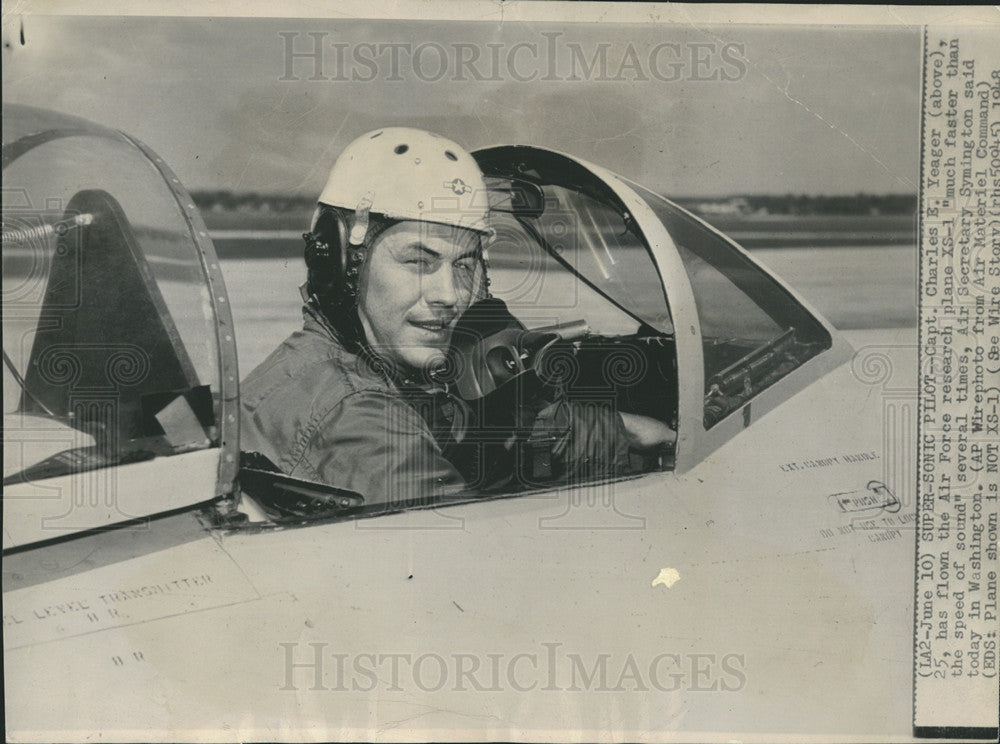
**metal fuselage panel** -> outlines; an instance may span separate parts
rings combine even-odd
[[[894,475],[883,446],[885,381],[862,379],[849,364],[796,396],[684,475],[660,474],[606,486],[268,533],[206,536],[127,560],[15,590],[5,595],[5,614],[21,622],[4,639],[22,639],[6,652],[7,680],[38,679],[61,703],[57,713],[35,709],[32,689],[8,685],[8,732],[65,738],[85,724],[119,735],[183,727],[185,733],[224,727],[236,738],[345,737],[406,719],[407,733],[436,738],[511,738],[515,732],[551,733],[554,709],[563,710],[567,728],[600,737],[612,708],[621,714],[614,726],[632,731],[737,732],[762,735],[789,731],[790,720],[833,736],[909,736],[898,724],[908,720],[909,626],[912,614],[912,497],[904,474],[886,485],[898,504],[870,485]],[[71,624],[72,602],[87,602],[94,614],[120,613],[101,630],[87,631],[86,610]],[[866,339],[895,350],[898,368],[913,367],[907,338]],[[677,573],[671,586],[656,581],[664,568]],[[425,656],[416,677],[411,665]],[[400,665],[393,679],[391,653]]]

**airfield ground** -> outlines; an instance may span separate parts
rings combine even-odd
[[[772,270],[839,329],[914,328],[917,321],[917,258],[912,219],[893,217],[812,217],[716,221],[747,248],[753,257]],[[298,232],[308,225],[308,214],[285,214],[265,216],[210,213],[205,216],[216,243],[233,308],[242,371],[244,375],[301,322],[298,286],[305,279]]]

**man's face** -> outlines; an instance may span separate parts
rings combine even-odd
[[[415,221],[403,221],[381,233],[368,253],[360,287],[359,316],[368,341],[380,355],[417,369],[426,369],[439,365],[450,342],[452,329],[459,316],[471,304],[478,281],[480,242],[479,235],[473,231],[446,225]]]

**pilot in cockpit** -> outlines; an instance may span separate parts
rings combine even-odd
[[[568,401],[556,387],[526,374],[469,383],[470,376],[491,375],[480,345],[497,333],[514,332],[527,346],[536,342],[498,300],[488,297],[487,248],[491,235],[484,179],[473,157],[453,141],[427,132],[404,128],[386,128],[365,134],[347,146],[334,165],[306,237],[307,282],[303,285],[304,323],[246,378],[242,385],[242,450],[260,452],[284,473],[361,493],[368,503],[431,497],[466,490],[486,492],[621,475],[673,441],[674,432],[656,419]],[[520,370],[521,359],[501,360],[501,371]],[[462,394],[471,389],[490,394]]]

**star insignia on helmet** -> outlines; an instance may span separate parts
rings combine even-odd
[[[455,194],[460,195],[471,192],[473,188],[467,184],[460,178],[456,178],[449,182],[445,182],[443,186],[450,188]]]

